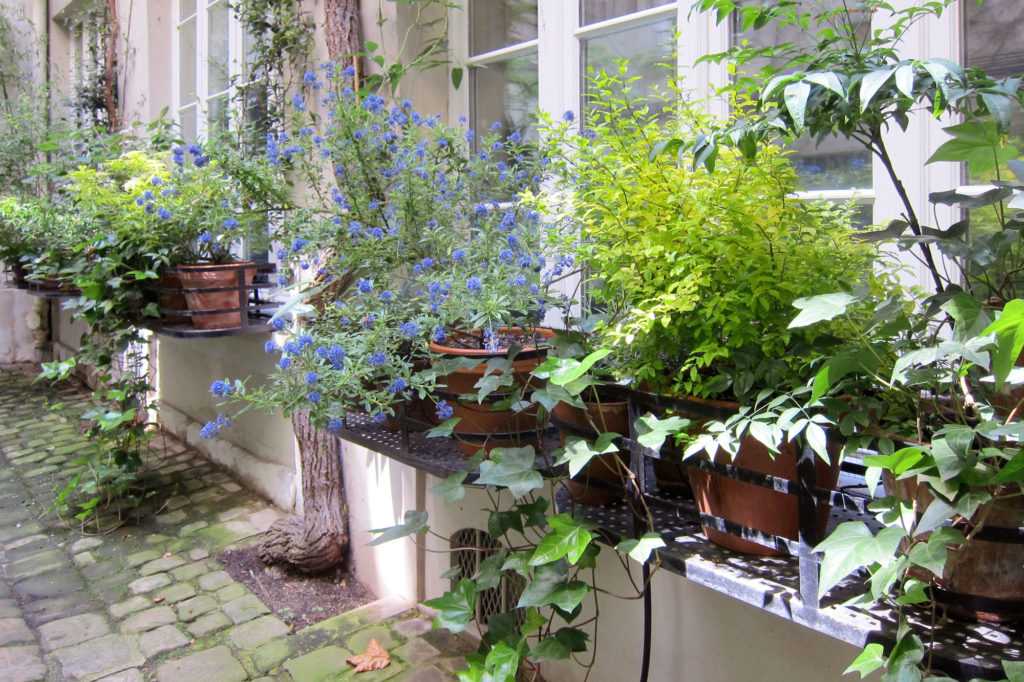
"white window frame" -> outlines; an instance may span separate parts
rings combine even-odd
[[[181,71],[181,53],[180,26],[190,20],[196,21],[196,104],[196,134],[199,139],[205,138],[209,130],[210,102],[226,95],[229,111],[236,116],[241,113],[234,97],[238,89],[246,84],[241,83],[244,63],[243,46],[243,26],[230,6],[229,0],[196,0],[196,14],[181,18],[181,0],[173,0],[172,17],[172,102],[173,118],[180,127],[182,109],[192,105],[182,105],[180,97]],[[208,73],[209,7],[223,1],[228,8],[228,47],[229,53],[228,72],[229,88],[212,93],[208,92],[209,82]]]

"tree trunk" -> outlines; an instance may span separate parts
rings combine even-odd
[[[331,61],[338,63],[343,61],[347,64],[351,63],[360,74],[359,61],[355,54],[361,48],[360,37],[360,13],[359,0],[325,0],[325,29],[328,52]]]
[[[284,563],[306,573],[323,572],[344,562],[348,544],[347,507],[344,497],[344,488],[338,440],[323,430],[317,429],[308,418],[308,413],[298,412],[292,416],[293,428],[298,441],[300,453],[304,512],[301,517],[295,516],[280,520],[269,529],[259,548],[260,559],[266,563]]]

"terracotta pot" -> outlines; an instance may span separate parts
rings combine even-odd
[[[792,540],[798,540],[799,526],[798,497],[691,467],[689,471],[690,482],[698,508],[702,513],[726,519],[740,525]],[[792,448],[784,448],[774,458],[766,447],[754,438],[748,437],[742,441],[737,457],[732,461],[726,453],[719,453],[714,461],[724,464],[730,463],[754,472],[793,480],[797,479],[797,452]],[[723,533],[705,526],[704,530],[709,539],[719,545],[742,553],[765,556],[781,556],[787,554],[743,539],[728,533]],[[840,468],[837,456],[833,456],[831,466],[816,457],[816,472],[818,487],[828,489],[836,485]],[[831,509],[830,505],[820,504],[814,533],[819,537],[824,537]]]
[[[585,410],[561,402],[554,408],[553,415],[559,422],[575,428],[575,432],[560,428],[563,446],[568,436],[587,434],[591,439],[598,435],[592,424],[602,432],[612,432],[624,435],[629,435],[629,422],[628,401],[622,389],[617,390],[613,387],[603,387],[597,401],[585,401]],[[628,451],[620,451],[593,458],[577,476],[566,481],[566,486],[573,500],[587,506],[604,506],[623,498],[625,493],[619,469],[613,460],[617,458],[628,468],[630,456]]]
[[[190,325],[190,317],[182,314],[176,314],[176,311],[186,312],[189,308],[186,298],[182,290],[183,286],[182,281],[177,271],[172,269],[166,269],[161,272],[158,282],[158,304],[161,310],[160,323],[164,325]]]
[[[25,267],[19,260],[11,264],[11,270],[15,286],[20,289],[25,289],[28,287],[27,276],[27,272]]]
[[[489,452],[499,440],[506,446],[521,446],[528,442],[536,445],[536,433],[541,427],[537,407],[519,412],[507,409],[496,409],[495,405],[507,397],[507,393],[491,395],[480,404],[475,398],[458,399],[457,396],[476,393],[475,385],[486,373],[486,362],[493,358],[505,358],[508,352],[507,348],[494,351],[478,348],[462,348],[431,342],[430,347],[431,352],[442,356],[480,358],[480,364],[457,370],[439,379],[439,384],[444,386],[445,398],[451,403],[454,416],[460,419],[454,430],[458,438],[468,437],[469,441],[475,443],[470,454],[474,454],[483,443]],[[513,362],[514,383],[518,386],[525,386],[531,381],[530,372],[544,361],[547,351],[545,347],[536,344],[525,346]],[[544,338],[554,337],[554,331],[547,329],[535,329],[534,334]],[[502,332],[515,332],[523,330],[513,329]]]
[[[467,457],[475,456],[481,448],[489,455],[495,448],[515,448],[529,446],[539,449],[542,440],[536,430],[508,435],[488,435],[484,436],[474,435],[462,435],[456,440],[456,444],[460,451]]]
[[[916,573],[922,580],[929,580],[936,586],[935,597],[953,615],[961,618],[989,622],[1003,622],[1024,618],[1024,580],[1020,577],[1024,562],[1024,543],[991,541],[975,538],[957,550],[951,548],[941,577],[921,569]],[[967,534],[974,523],[983,522],[985,528],[1002,528],[1015,529],[1024,527],[1024,499],[1015,497],[1001,500],[994,500],[978,508],[971,523],[962,529]],[[930,489],[915,477],[895,481],[887,472],[883,478],[887,490],[902,500],[913,504],[918,514],[923,513],[935,498]]]
[[[244,283],[246,287],[251,286],[258,267],[250,261],[218,265],[184,265],[176,268],[184,290],[184,295],[189,309],[192,313],[192,325],[197,329],[213,330],[237,328],[241,326],[244,307],[248,300],[248,289],[242,293],[243,301],[238,290],[238,271],[243,270]],[[235,309],[230,312],[207,314],[194,314],[206,311]]]

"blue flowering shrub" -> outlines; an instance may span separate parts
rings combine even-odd
[[[479,136],[462,126],[441,125],[440,117],[423,115],[408,101],[389,102],[376,93],[355,91],[351,72],[327,65],[303,78],[303,91],[293,96],[289,130],[269,132],[263,152],[268,164],[287,169],[309,187],[309,203],[287,215],[277,236],[277,255],[293,298],[274,322],[280,334],[267,350],[278,355],[277,372],[259,388],[241,387],[225,399],[244,403],[239,409],[259,407],[309,410],[316,423],[338,429],[348,411],[361,411],[381,421],[395,414],[401,402],[430,400],[439,373],[428,350],[429,341],[442,342],[457,338],[478,348],[498,344],[500,328],[538,325],[550,305],[544,273],[548,261],[543,252],[545,225],[538,212],[521,207],[521,198],[536,191],[542,179],[542,159],[520,134],[493,129]],[[430,419],[450,418],[450,404],[427,405]]]

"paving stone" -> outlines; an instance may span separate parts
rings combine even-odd
[[[0,648],[0,666],[5,682],[39,682],[45,679],[47,674],[47,668],[42,659],[40,649],[36,646],[11,646]]]
[[[156,600],[166,604],[174,604],[196,596],[196,591],[194,587],[187,583],[176,583],[154,595]]]
[[[237,660],[233,658],[229,649],[223,646],[220,646],[187,656],[162,664],[156,671],[157,682],[181,682],[185,680],[208,680],[220,682],[243,682],[248,679],[248,675]]]
[[[84,537],[74,542],[70,547],[70,551],[74,554],[97,548],[103,544],[103,539],[92,537]]]
[[[456,679],[454,676],[441,670],[435,666],[431,666],[424,668],[420,668],[409,670],[393,679],[397,682],[452,682]]]
[[[76,615],[96,611],[96,606],[84,592],[78,592],[65,596],[34,600],[26,603],[24,609],[24,617],[32,627],[38,627],[46,623]]]
[[[416,637],[433,629],[431,620],[424,618],[415,618],[401,621],[393,625],[393,630],[399,634],[407,638]]]
[[[90,551],[85,551],[73,556],[73,560],[76,566],[83,568],[97,563],[94,555]]]
[[[223,610],[228,617],[236,624],[244,623],[257,617],[264,614],[269,613],[269,609],[254,595],[247,595],[224,604]]]
[[[271,640],[289,633],[289,627],[276,617],[267,615],[234,627],[228,633],[228,637],[234,645],[243,650],[252,650]]]
[[[5,550],[10,551],[37,544],[46,544],[49,540],[46,535],[37,534],[27,536],[6,544],[4,546]]]
[[[23,618],[4,618],[0,620],[0,645],[16,644],[23,643],[35,643],[35,637]]]
[[[152,603],[148,598],[141,596],[136,596],[129,599],[110,606],[109,611],[114,618],[119,620],[129,615],[150,607]]]
[[[182,602],[177,606],[177,612],[179,620],[186,621],[191,621],[201,615],[214,610],[218,608],[218,603],[211,597],[207,595],[201,595]]]
[[[163,525],[175,525],[180,523],[186,519],[187,515],[185,511],[180,509],[175,511],[159,515],[155,519],[156,523]]]
[[[156,550],[145,550],[130,555],[126,557],[125,562],[128,567],[133,568],[146,564],[161,557],[161,553]]]
[[[188,631],[196,637],[202,637],[222,629],[231,625],[230,619],[220,611],[216,611],[204,615],[195,620],[195,622],[188,626]]]
[[[260,534],[260,530],[247,521],[241,520],[234,520],[223,523],[212,525],[197,532],[196,535],[206,541],[221,547],[236,543],[244,539]]]
[[[111,630],[105,617],[99,614],[87,613],[47,623],[39,627],[40,642],[45,651],[49,651],[82,643],[109,634]]]
[[[8,579],[14,581],[39,575],[56,569],[66,565],[67,561],[66,555],[61,551],[52,549],[35,553],[27,557],[11,563],[5,568],[5,574]]]
[[[193,534],[198,531],[209,526],[209,524],[205,521],[196,521],[198,522],[191,523],[181,527],[179,531],[179,536],[187,536]]]
[[[144,664],[145,660],[134,638],[121,635],[112,634],[101,638],[70,647],[56,650],[53,654],[60,664],[65,679],[69,681],[88,681],[97,680],[131,668],[138,668]]]
[[[376,639],[381,646],[389,650],[402,642],[393,634],[390,628],[385,625],[379,625],[362,629],[356,632],[347,639],[346,643],[346,647],[355,652],[361,652],[365,650],[371,639]]]
[[[189,644],[190,640],[173,625],[166,625],[142,634],[139,641],[140,648],[145,656],[149,658],[180,648]]]
[[[132,668],[101,679],[97,682],[144,682],[144,677],[140,669]]]
[[[136,633],[148,631],[164,625],[175,623],[177,620],[174,610],[167,606],[158,606],[135,614],[131,616],[122,623],[120,627],[121,631],[125,633]]]
[[[204,548],[194,548],[189,551],[189,558],[193,561],[200,561],[209,557],[209,551]]]
[[[221,487],[226,491],[230,493],[236,493],[242,491],[243,488],[236,483],[232,482],[222,483]]]
[[[165,556],[142,565],[139,570],[141,575],[146,576],[160,573],[164,573],[181,566],[187,563],[180,557],[172,555],[170,556]]]
[[[403,645],[391,651],[404,661],[415,666],[417,666],[427,661],[438,658],[442,652],[425,640],[418,637],[407,642]]]
[[[165,587],[171,583],[171,577],[165,573],[161,573],[140,578],[130,583],[128,587],[133,594],[144,594]]]
[[[0,619],[9,618],[20,617],[22,613],[15,600],[11,599],[0,599]]]
[[[286,662],[283,667],[290,673],[295,682],[325,682],[333,679],[347,668],[346,658],[354,654],[336,645],[327,646]]]
[[[221,521],[228,521],[242,516],[250,512],[246,507],[236,507],[223,512],[218,515],[218,519]]]
[[[224,587],[235,581],[224,571],[216,571],[218,572],[209,573],[200,577],[198,583],[200,588],[205,591],[214,591]]]
[[[169,536],[157,533],[154,533],[147,536],[144,542],[149,545],[155,545],[160,544],[166,542],[171,539]]]
[[[199,560],[193,563],[182,566],[171,571],[171,574],[175,580],[182,581],[191,580],[209,571],[209,567],[205,561]]]
[[[270,641],[257,648],[252,654],[251,659],[253,664],[257,671],[262,672],[267,672],[276,668],[293,654],[294,650],[291,639],[286,637],[284,637]]]
[[[14,591],[26,599],[48,598],[66,595],[84,590],[85,586],[77,572],[50,572],[45,574],[29,578],[15,584]]]
[[[240,583],[234,583],[218,590],[216,594],[217,599],[223,603],[229,602],[244,596],[248,593],[246,587]]]
[[[175,511],[191,504],[188,498],[184,496],[175,496],[168,499],[165,504],[165,508],[169,511]]]

